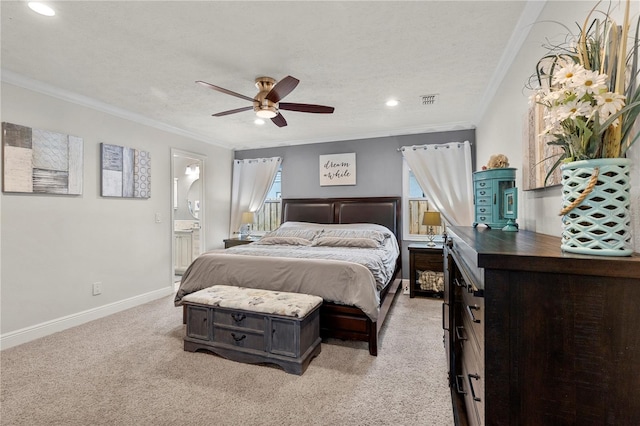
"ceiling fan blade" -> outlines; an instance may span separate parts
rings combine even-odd
[[[252,102],[254,101],[254,99],[238,93],[219,87],[203,81],[196,81],[196,83],[214,90],[233,96]]]
[[[237,108],[237,109],[220,112],[221,113],[212,114],[212,116],[217,117],[224,116],[232,114],[250,110],[253,110],[253,106],[249,106],[247,107]]]
[[[277,103],[295,89],[299,82],[299,80],[291,76],[287,76],[275,84],[273,88],[268,93],[265,98],[272,102]]]
[[[279,114],[272,118],[271,117],[272,122],[278,126],[278,127],[282,127],[287,126],[287,123],[285,119],[282,115],[283,114]]]
[[[313,113],[330,114],[334,112],[334,107],[319,105],[310,104],[290,103],[279,103],[279,109],[309,113]]]

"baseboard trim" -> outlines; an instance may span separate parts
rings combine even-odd
[[[169,286],[164,288],[105,305],[55,319],[11,332],[0,335],[0,350],[6,349],[61,331],[134,307],[169,295],[174,292],[173,286]]]

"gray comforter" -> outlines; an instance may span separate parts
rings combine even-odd
[[[373,321],[377,320],[379,309],[379,292],[390,280],[393,275],[397,254],[397,244],[389,238],[390,242],[383,247],[373,249],[358,248],[275,245],[266,246],[255,243],[223,250],[215,250],[202,254],[186,270],[175,298],[175,304],[180,305],[183,296],[213,285],[229,285],[318,295],[327,301],[359,307]]]

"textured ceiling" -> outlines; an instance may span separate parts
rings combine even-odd
[[[73,99],[211,143],[235,149],[242,149],[468,128],[475,126],[511,54],[510,49],[522,28],[536,19],[525,1],[507,1],[301,2],[137,1],[67,1],[51,3],[58,14],[50,19],[33,13],[23,1],[1,1],[1,61],[3,81]],[[261,127],[254,124],[255,113],[249,111],[223,117],[211,117],[213,113],[247,106],[249,102],[196,85],[195,80],[202,80],[251,97],[257,93],[253,79],[265,75],[278,79],[291,74],[301,82],[284,101],[335,106],[335,114],[323,115],[284,111],[288,126],[280,129],[269,121]],[[435,104],[422,105],[421,95],[437,94]],[[394,109],[384,106],[388,98],[397,98],[401,103]]]

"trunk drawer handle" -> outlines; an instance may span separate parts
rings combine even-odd
[[[234,321],[236,322],[240,322],[246,318],[246,316],[245,314],[237,313],[232,313],[231,315]]]
[[[246,335],[237,336],[235,333],[231,333],[232,338],[237,342],[239,342],[246,338]]]

